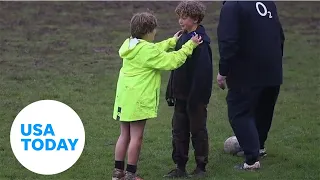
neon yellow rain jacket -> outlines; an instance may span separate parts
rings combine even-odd
[[[192,54],[193,50],[197,45],[190,40],[186,43],[183,46],[179,51],[165,52],[174,48],[176,44],[176,38],[170,38],[158,43],[151,43],[141,39],[131,38],[127,38],[119,50],[119,54],[123,61],[123,65],[120,71],[117,86],[113,117],[114,119],[127,122],[148,119],[157,117],[161,80],[161,70],[173,70],[184,64],[188,56]]]

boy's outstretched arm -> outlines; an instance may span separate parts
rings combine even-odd
[[[163,41],[156,43],[155,44],[160,50],[167,51],[172,49],[173,50],[176,45],[176,44],[178,40],[181,36],[182,35],[182,31],[181,30],[177,32],[173,37]]]
[[[167,51],[174,48],[176,45],[177,41],[178,40],[174,37],[167,39],[160,42],[156,43],[155,44],[159,50],[166,51]]]
[[[146,48],[143,52],[145,55],[146,59],[144,65],[145,67],[162,70],[172,70],[176,69],[185,63],[186,60],[188,56],[192,54],[194,48],[198,45],[191,40],[190,40],[184,44],[181,49],[177,51],[167,52],[164,51],[158,48],[157,46],[153,45],[146,47]]]

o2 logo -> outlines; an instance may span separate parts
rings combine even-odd
[[[273,19],[271,11],[268,11],[267,7],[261,2],[257,2],[256,5],[256,9],[259,14],[260,15],[264,17],[268,15],[268,16],[271,20],[272,17]],[[260,10],[260,7],[262,7],[263,11]]]
[[[35,173],[43,175],[52,175],[60,173],[72,167],[80,157],[84,148],[85,140],[85,131],[81,119],[74,110],[65,104],[52,100],[41,100],[31,104],[22,109],[16,117],[12,125],[10,133],[10,141],[12,150],[17,160],[27,169]]]

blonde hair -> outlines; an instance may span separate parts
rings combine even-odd
[[[177,6],[175,10],[176,14],[180,16],[181,17],[185,17],[183,16],[189,17],[195,20],[197,19],[198,20],[197,22],[198,24],[201,23],[204,18],[206,9],[205,5],[202,2],[198,1],[192,0],[190,1],[184,1],[180,2],[178,6]]]
[[[138,13],[134,14],[131,20],[130,26],[131,36],[134,38],[141,38],[145,35],[152,32],[157,26],[157,21],[156,17],[152,14],[148,12],[141,12],[143,13]]]

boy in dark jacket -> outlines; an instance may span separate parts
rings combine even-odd
[[[190,39],[193,35],[197,34],[202,37],[203,43],[196,48],[191,56],[187,58],[186,63],[176,70],[172,71],[167,88],[166,99],[169,105],[170,106],[174,106],[174,113],[172,121],[172,129],[173,138],[172,142],[173,146],[172,158],[177,167],[166,175],[165,177],[170,178],[187,177],[186,166],[188,159],[188,154],[190,138],[190,132],[192,136],[191,138],[194,149],[194,153],[197,166],[195,170],[189,175],[194,176],[201,176],[205,174],[208,161],[208,135],[206,126],[207,116],[207,105],[209,102],[211,96],[213,75],[212,54],[210,43],[210,39],[206,33],[204,27],[200,24],[204,17],[205,7],[200,1],[184,1],[177,6],[175,11],[179,17],[179,24],[184,32],[177,43],[175,50],[180,49],[183,44]]]

